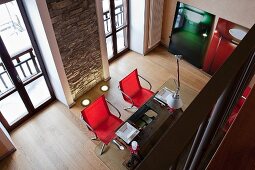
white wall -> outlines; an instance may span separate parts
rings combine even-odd
[[[143,54],[144,54],[144,44],[145,20],[145,7],[146,3],[145,0],[130,0],[129,3],[129,19],[130,27],[129,25],[130,31],[130,49],[138,53]]]
[[[52,25],[48,10],[47,5],[45,0],[23,0],[24,5],[26,10],[33,30],[44,62],[46,69],[57,99],[65,105],[70,106],[74,103],[69,86],[65,72],[60,54],[55,36]]]

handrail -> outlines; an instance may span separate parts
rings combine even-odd
[[[203,140],[199,140],[199,146],[195,151],[196,154],[193,157],[192,163],[194,166],[187,168],[192,169],[204,169],[199,167],[199,163],[202,159],[200,151],[205,152],[212,140],[215,133],[219,128],[221,120],[225,120],[225,116],[230,114],[234,105],[243,92],[243,91],[248,84],[255,72],[255,38],[254,40],[255,32],[255,24],[253,26],[246,35],[223,65],[213,76],[203,88],[178,120],[173,125],[166,128],[164,134],[159,138],[157,143],[152,148],[150,152],[136,168],[136,170],[151,169],[169,169],[170,166],[173,165],[185,148],[189,143],[203,121],[207,120],[209,113],[212,117],[217,116],[217,123],[210,127],[207,125],[208,132],[212,130],[214,133],[206,133],[202,136]],[[213,108],[226,89],[227,89],[227,94],[225,97],[223,102],[224,106],[222,106],[217,114],[210,114]],[[213,117],[208,120],[213,123]],[[209,152],[209,155],[213,155],[215,150],[213,152]],[[156,161],[155,160],[160,157],[160,160]],[[209,156],[202,153],[203,156]],[[208,162],[206,161],[202,163]]]
[[[117,6],[116,7],[115,9],[122,7],[123,7],[123,4],[121,4]],[[104,16],[106,14],[109,13],[109,10],[104,12],[103,13]]]

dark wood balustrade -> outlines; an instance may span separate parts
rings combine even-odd
[[[33,53],[33,49],[31,48],[29,48],[16,54],[14,55],[16,56],[11,56],[13,62],[16,69],[17,71],[18,67],[20,69],[23,76],[24,77],[23,82],[27,80],[33,76],[38,74],[41,72],[39,67],[36,61],[36,58],[34,54]],[[0,96],[6,92],[14,87],[13,85],[9,86],[8,85],[7,80],[8,82],[7,77],[11,82],[11,79],[3,63],[0,63],[0,83],[2,83],[4,87],[5,88],[0,88]],[[27,54],[28,54],[29,54],[30,57],[24,60],[21,60],[21,57]],[[31,71],[33,66],[36,72]],[[26,67],[28,70],[28,72],[26,74],[25,69]],[[32,61],[32,66],[31,63],[29,65],[29,61]],[[19,77],[21,76],[20,74]]]
[[[115,11],[115,20],[116,28],[118,28],[122,26],[123,26],[124,16],[123,8],[123,4],[116,6]],[[109,9],[107,12],[106,10],[103,14],[104,24],[105,22],[104,26],[105,24],[105,32],[107,38],[109,36],[107,36],[110,32],[111,34],[111,27],[109,27],[111,21],[110,20],[110,14]]]

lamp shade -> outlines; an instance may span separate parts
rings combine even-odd
[[[178,109],[182,107],[183,105],[183,103],[178,93],[176,93],[168,95],[166,99],[167,101],[168,106],[173,109]]]

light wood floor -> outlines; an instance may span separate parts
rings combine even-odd
[[[0,169],[22,169],[26,170],[33,169],[43,169],[47,170],[54,169],[101,169],[108,169],[100,160],[96,155],[94,151],[95,145],[83,131],[76,119],[64,105],[58,102],[56,102],[40,113],[11,133],[11,136],[17,149],[15,153],[9,157],[3,160],[0,164]]]
[[[11,136],[17,148],[16,152],[7,158],[0,162],[0,169],[59,169],[113,169],[109,166],[107,167],[96,155],[94,151],[96,146],[97,145],[90,140],[91,135],[79,118],[80,112],[83,108],[80,104],[81,99],[87,97],[93,100],[103,93],[99,89],[100,85],[107,84],[110,86],[110,90],[105,93],[106,97],[116,106],[122,111],[122,119],[125,120],[133,113],[123,111],[122,108],[128,105],[122,99],[121,95],[117,88],[119,80],[136,68],[138,68],[139,75],[141,75],[150,81],[153,87],[152,91],[156,91],[168,78],[176,76],[176,62],[172,55],[168,53],[166,49],[162,47],[158,47],[147,55],[146,56],[142,56],[134,52],[129,52],[119,59],[110,65],[111,80],[108,82],[102,82],[84,96],[77,100],[77,104],[70,110],[66,108],[63,104],[56,102],[40,113],[35,116],[11,133]],[[180,65],[181,65],[180,73],[181,77],[181,82],[196,90],[200,91],[209,79],[208,76],[185,61],[181,61]],[[147,86],[146,82],[141,85]]]

